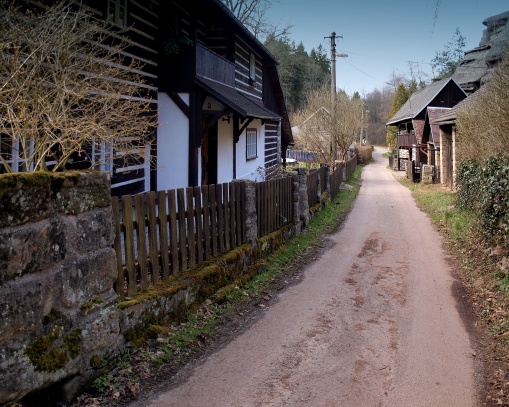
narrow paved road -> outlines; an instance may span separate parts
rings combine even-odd
[[[186,381],[137,404],[141,406],[218,407],[239,406],[402,407],[462,407],[477,406],[477,390],[474,378],[474,352],[453,296],[454,281],[439,235],[435,232],[428,218],[416,206],[408,190],[400,185],[386,168],[387,160],[375,151],[376,162],[364,167],[360,193],[343,227],[331,237],[333,245],[322,257],[306,269],[303,281],[284,292],[277,303],[266,310],[264,316],[240,336],[200,364]]]

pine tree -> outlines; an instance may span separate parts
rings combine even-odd
[[[401,83],[398,87],[396,91],[391,109],[389,113],[389,119],[393,117],[400,109],[408,99],[410,96],[410,92],[415,88],[414,92],[417,87],[415,83],[415,87],[411,86],[407,89],[404,84]],[[396,126],[388,126],[387,130],[386,139],[387,144],[390,149],[394,149],[397,144],[397,130]]]

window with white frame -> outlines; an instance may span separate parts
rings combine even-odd
[[[113,174],[113,146],[109,143],[103,140],[98,140],[93,142],[92,141],[91,162],[91,168],[96,169],[102,171],[107,171]]]
[[[0,174],[12,171],[13,172],[24,172],[33,170],[33,162],[28,169],[24,158],[25,156],[32,157],[34,150],[34,141],[30,139],[25,147],[17,137],[13,139],[10,135],[0,134]],[[50,162],[46,162],[46,166],[52,163]]]
[[[108,21],[123,27],[127,26],[127,0],[107,0],[107,15]]]
[[[247,160],[257,158],[257,130],[255,129],[247,129],[246,132],[246,158]]]

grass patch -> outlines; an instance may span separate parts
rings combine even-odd
[[[406,179],[401,179],[400,182],[411,190],[414,198],[419,207],[430,216],[431,220],[441,229],[446,233],[451,242],[466,242],[471,235],[476,223],[474,215],[468,211],[456,207],[456,193],[437,184],[426,184],[414,183]]]
[[[348,183],[353,189],[341,189],[328,205],[316,215],[302,234],[292,239],[282,248],[263,261],[259,272],[243,283],[229,288],[221,298],[220,304],[208,300],[196,309],[188,311],[184,322],[174,326],[159,326],[151,325],[137,348],[130,345],[114,365],[110,366],[104,374],[96,379],[92,387],[94,397],[84,393],[77,402],[85,402],[89,399],[100,400],[101,405],[109,406],[118,405],[122,399],[135,395],[140,386],[136,385],[144,378],[151,377],[153,371],[158,371],[160,375],[163,364],[166,377],[179,366],[198,354],[205,346],[220,334],[225,321],[234,318],[244,310],[267,301],[271,291],[280,287],[283,281],[302,265],[301,260],[306,256],[312,256],[321,246],[324,236],[336,230],[348,213],[358,193],[360,186],[359,180],[362,166],[358,166]]]

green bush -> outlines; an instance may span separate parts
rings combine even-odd
[[[499,155],[478,161],[472,160],[462,162],[458,169],[458,205],[462,208],[473,210],[478,219],[483,236],[493,244],[501,244],[509,249],[509,240],[508,236],[509,228],[509,155]]]

